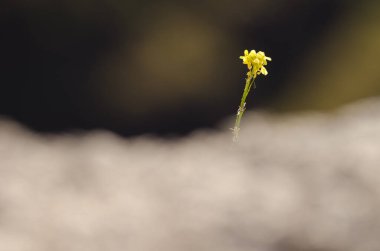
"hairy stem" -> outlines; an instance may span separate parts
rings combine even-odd
[[[246,82],[243,94],[241,100],[240,105],[238,109],[234,128],[232,128],[233,134],[233,142],[237,142],[238,140],[240,127],[240,123],[243,115],[246,109],[245,107],[246,105],[246,99],[250,90],[252,86],[253,85],[255,89],[255,82],[254,84],[255,78],[253,77],[246,79]]]

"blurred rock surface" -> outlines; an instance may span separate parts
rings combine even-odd
[[[6,120],[0,121],[0,251],[46,251],[55,250],[86,251],[115,250],[218,251],[376,251],[380,250],[380,171],[380,100],[373,99],[354,104],[329,114],[309,113],[282,116],[263,113],[250,113],[244,118],[240,144],[231,146],[231,134],[211,131],[199,131],[188,137],[175,140],[165,140],[149,136],[130,139],[124,139],[105,131],[76,135],[38,135]]]

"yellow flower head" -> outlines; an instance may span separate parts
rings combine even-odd
[[[262,74],[267,76],[268,72],[264,66],[267,65],[267,61],[271,61],[271,58],[266,56],[264,52],[260,51],[256,53],[255,49],[250,51],[249,53],[246,49],[243,56],[239,56],[241,57],[239,58],[243,60],[243,64],[246,64],[249,70],[248,74],[247,72],[248,78],[254,77],[252,78],[256,78],[256,76]]]

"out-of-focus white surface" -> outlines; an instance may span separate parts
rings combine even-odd
[[[125,140],[107,132],[96,132],[84,135],[38,136],[12,122],[1,120],[0,125],[0,251],[117,251],[121,250],[142,251],[305,251],[379,251],[380,245],[380,101],[373,99],[346,107],[331,114],[305,114],[278,116],[261,113],[247,114],[243,119],[240,143],[232,146],[230,132],[220,133],[204,131],[176,141],[166,141],[148,137]]]

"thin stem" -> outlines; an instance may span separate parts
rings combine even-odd
[[[240,123],[243,115],[246,109],[246,99],[250,90],[253,84],[254,88],[255,88],[255,82],[254,84],[255,78],[253,77],[246,79],[246,82],[243,94],[241,100],[240,105],[238,109],[234,128],[232,128],[233,134],[233,142],[237,142],[238,140],[239,133],[240,129]]]

